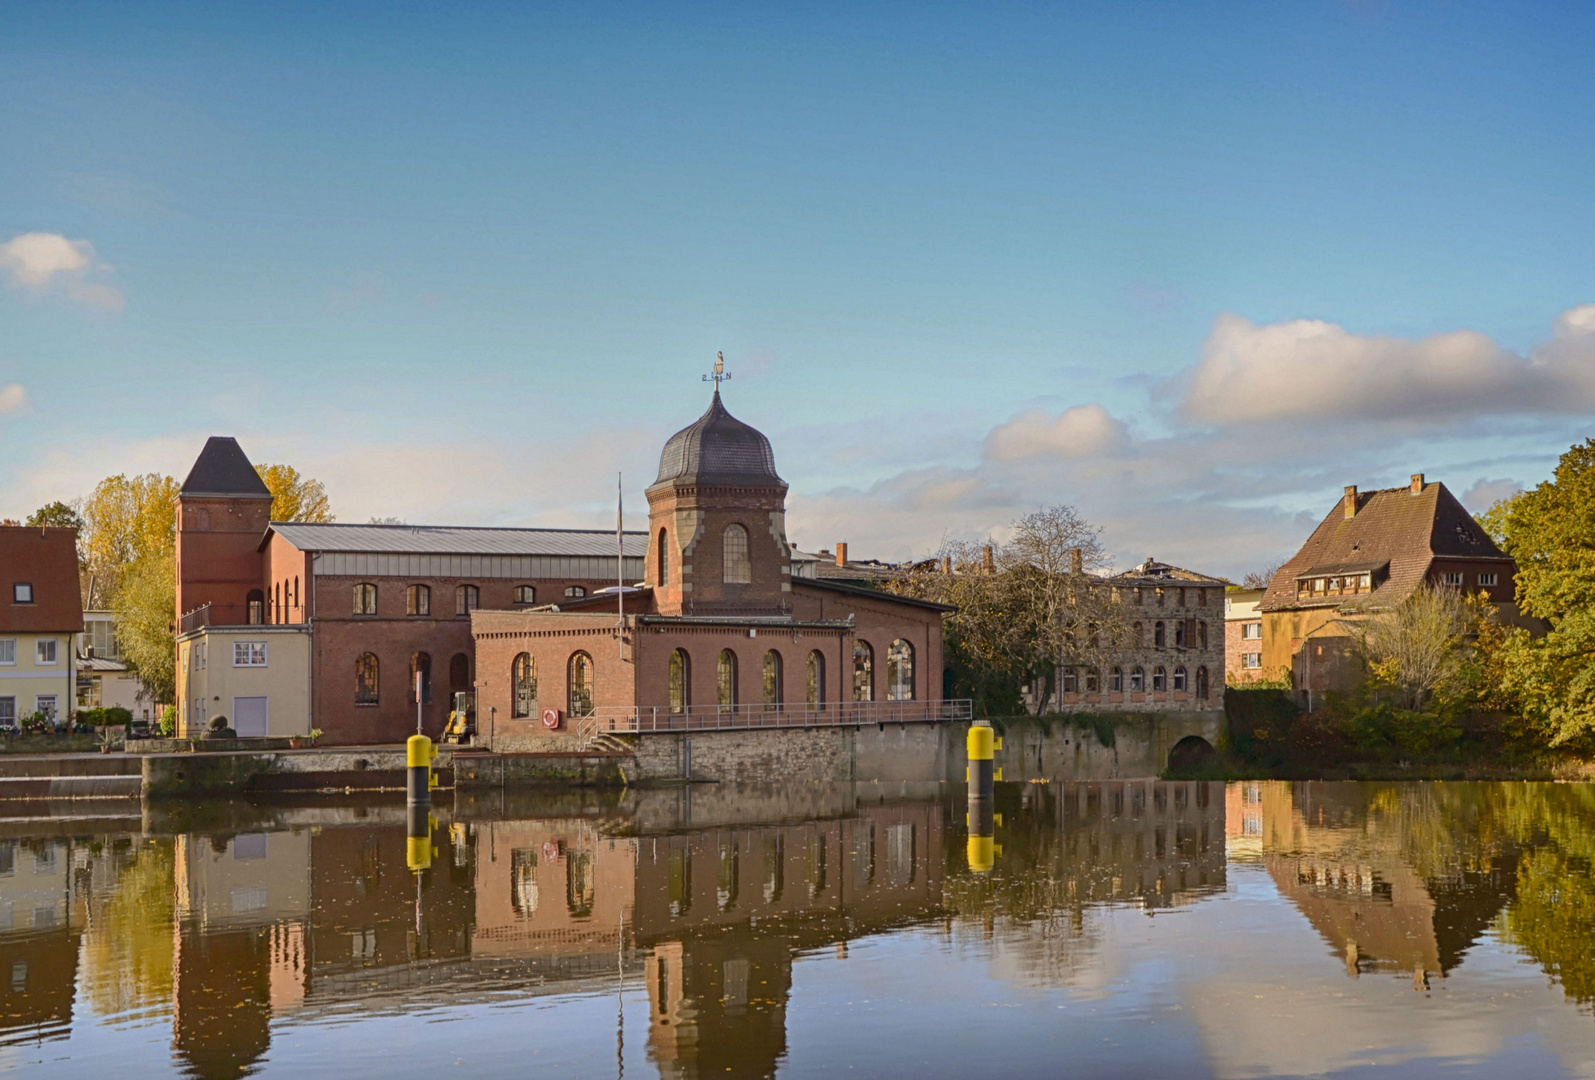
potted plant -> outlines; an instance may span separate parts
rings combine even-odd
[[[319,739],[324,733],[322,729],[314,728],[310,730],[308,737],[312,746],[315,746]]]
[[[297,735],[290,735],[289,740],[289,749],[299,749],[303,747],[304,741],[304,737]]]

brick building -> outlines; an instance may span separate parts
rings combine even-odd
[[[643,584],[620,595],[613,591],[527,610],[479,610],[472,619],[480,686],[478,721],[499,748],[536,747],[573,717],[592,716],[618,730],[662,730],[700,726],[804,723],[805,719],[834,721],[838,710],[851,709],[872,719],[932,711],[942,698],[942,614],[952,609],[837,580],[794,576],[784,517],[787,486],[776,472],[768,438],[726,413],[717,389],[705,415],[666,442],[657,479],[646,491],[650,513]]]
[[[1246,588],[1232,586],[1226,590],[1224,603],[1225,635],[1225,666],[1227,682],[1232,685],[1243,686],[1269,677],[1263,669],[1262,636],[1262,617],[1259,606],[1266,589]]]
[[[1265,673],[1288,672],[1304,706],[1312,709],[1328,690],[1349,690],[1361,676],[1363,667],[1357,648],[1358,622],[1375,612],[1392,608],[1426,585],[1478,592],[1495,605],[1504,621],[1520,622],[1514,592],[1515,562],[1501,550],[1441,482],[1427,482],[1422,474],[1414,474],[1406,487],[1363,492],[1351,485],[1301,548],[1275,575],[1259,606],[1262,614],[1262,665]]]

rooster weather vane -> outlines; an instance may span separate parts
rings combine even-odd
[[[724,370],[724,364],[723,351],[717,353],[717,357],[712,374],[706,374],[702,376],[702,381],[713,381],[715,385],[715,390],[718,394],[719,385],[722,381],[731,379],[732,375]]]

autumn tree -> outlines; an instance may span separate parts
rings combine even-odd
[[[81,532],[84,526],[83,520],[75,505],[55,500],[38,509],[26,519],[25,525],[31,527],[75,528]]]
[[[335,521],[324,486],[320,481],[302,476],[293,466],[282,464],[256,465],[256,470],[272,495],[271,521],[329,523]]]
[[[1395,690],[1402,708],[1414,711],[1460,703],[1474,688],[1476,669],[1472,661],[1470,645],[1487,605],[1477,594],[1465,595],[1456,589],[1426,585],[1392,608],[1373,615],[1362,628],[1361,647],[1376,684]]]

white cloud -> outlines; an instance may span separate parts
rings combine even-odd
[[[1513,479],[1502,479],[1492,480],[1481,477],[1460,496],[1460,500],[1467,509],[1474,513],[1478,513],[1488,509],[1496,503],[1515,494],[1523,489],[1523,485]]]
[[[0,386],[0,415],[19,411],[27,405],[28,401],[25,387],[17,382]]]
[[[1368,418],[1450,419],[1479,415],[1595,411],[1595,305],[1581,305],[1556,317],[1552,339],[1521,356],[1480,333],[1460,329],[1420,339],[1355,334],[1333,323],[1302,319],[1259,326],[1238,315],[1222,314],[1215,320],[1198,365],[1191,371],[1180,408],[1183,416],[1198,423],[1225,424],[1307,419]]]
[[[1127,446],[1130,440],[1125,425],[1096,403],[1069,408],[1057,416],[1050,416],[1040,409],[1025,412],[994,428],[987,437],[985,451],[988,458],[999,461],[1009,461],[1038,456],[1047,456],[1068,459],[1115,452]]]
[[[55,288],[73,302],[109,311],[121,311],[124,301],[121,289],[103,280],[112,272],[110,267],[97,261],[93,245],[85,240],[70,240],[59,234],[42,232],[31,232],[18,235],[0,246],[0,270],[7,274],[12,286],[42,294]]]

